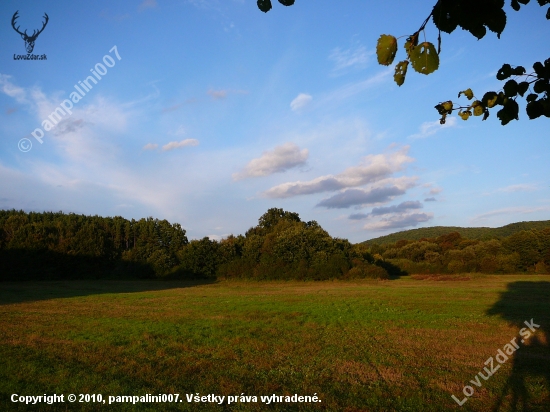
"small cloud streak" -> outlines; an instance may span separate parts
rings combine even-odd
[[[428,137],[433,135],[444,129],[455,127],[457,123],[456,117],[449,117],[445,124],[441,125],[439,121],[425,122],[419,127],[420,132],[409,136],[410,139],[420,139]]]
[[[276,147],[273,150],[264,152],[261,157],[251,160],[242,172],[236,173],[232,176],[234,180],[241,180],[246,178],[267,176],[275,173],[279,173],[295,167],[305,165],[309,153],[307,149],[301,149],[293,143],[289,142]]]
[[[364,229],[378,231],[394,229],[402,229],[408,227],[414,227],[421,223],[427,222],[433,218],[433,213],[413,213],[411,214],[405,214],[389,217],[376,222],[368,223],[364,226]]]
[[[425,197],[424,202],[435,202],[436,200],[436,198],[434,197],[428,197],[430,198],[426,198]]]
[[[354,48],[343,50],[338,47],[332,50],[331,54],[329,56],[329,60],[333,61],[335,65],[332,71],[332,75],[339,75],[351,69],[362,69],[366,67],[369,61],[369,57],[372,53],[367,52],[366,47],[361,45]]]
[[[140,12],[150,8],[155,8],[157,7],[157,3],[156,0],[143,0],[141,4],[139,5],[138,9]]]
[[[158,148],[158,144],[150,143],[146,144],[143,148],[143,150],[154,150]]]
[[[174,141],[170,142],[162,147],[162,151],[169,151],[180,148],[191,146],[195,146],[199,145],[199,141],[195,139],[184,139],[186,140],[178,141],[180,142]]]
[[[543,211],[544,212],[550,211],[550,207],[546,206],[539,207],[511,207],[498,209],[485,213],[478,215],[471,219],[472,223],[483,221],[495,216],[504,215],[529,214]]]
[[[298,111],[308,105],[312,100],[312,96],[308,94],[300,93],[290,104],[291,110],[296,111]]]
[[[211,89],[207,91],[207,94],[211,96],[214,100],[218,100],[225,99],[230,93],[237,94],[248,94],[248,92],[244,90],[215,90]]]
[[[503,188],[497,189],[497,192],[511,193],[522,192],[528,192],[537,191],[539,187],[535,184],[518,184],[516,185],[511,185]]]

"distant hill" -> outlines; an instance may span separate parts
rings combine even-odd
[[[408,240],[418,240],[424,238],[433,238],[453,232],[458,232],[462,237],[470,239],[481,239],[502,238],[524,230],[538,229],[539,230],[550,228],[550,220],[545,221],[532,221],[512,223],[498,228],[481,227],[471,228],[453,227],[439,226],[415,229],[399,232],[361,242],[363,244],[390,244],[403,239]]]

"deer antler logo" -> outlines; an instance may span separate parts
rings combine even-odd
[[[32,35],[30,37],[27,33],[27,29],[25,32],[21,32],[19,29],[20,26],[16,27],[16,20],[19,16],[18,15],[18,11],[16,11],[13,16],[11,22],[13,27],[16,32],[20,34],[22,38],[25,42],[26,49],[29,54],[33,52],[35,42],[38,36],[44,29],[49,21],[49,17],[45,12],[44,16],[45,20],[43,23],[43,27],[39,30],[34,30]]]

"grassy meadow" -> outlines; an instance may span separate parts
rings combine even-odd
[[[549,411],[550,403],[550,275],[467,275],[442,277],[412,276],[383,281],[270,282],[230,281],[203,283],[156,281],[88,281],[4,282],[0,284],[0,411],[113,410],[298,411]],[[183,403],[66,403],[28,405],[10,402],[11,395],[56,394],[71,394],[134,395],[179,393]],[[532,320],[541,327],[486,381],[481,378],[481,388],[469,382],[486,366],[485,361],[520,333],[524,320]],[[184,394],[238,396],[242,394],[258,397],[258,402],[214,403],[188,403]],[[261,403],[260,395],[318,395],[321,403]],[[471,385],[475,393],[460,407],[450,396],[464,399],[463,386]]]

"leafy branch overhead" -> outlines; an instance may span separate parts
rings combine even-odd
[[[441,52],[441,31],[450,34],[458,27],[469,32],[479,40],[487,34],[487,30],[495,33],[499,39],[507,23],[507,15],[503,9],[505,0],[438,0],[429,15],[415,32],[406,37],[404,47],[407,57],[395,65],[394,80],[399,87],[404,84],[409,64],[419,73],[429,75],[439,68],[439,56]],[[537,61],[533,66],[534,73],[526,74],[525,68],[521,66],[513,67],[505,63],[497,74],[497,80],[504,80],[513,77],[504,84],[503,89],[497,92],[491,91],[484,94],[481,100],[475,99],[471,88],[459,93],[458,98],[463,94],[473,103],[463,106],[449,100],[434,106],[441,116],[440,123],[444,124],[447,116],[456,110],[463,120],[467,120],[471,115],[478,116],[483,115],[483,120],[487,119],[490,109],[496,106],[502,106],[497,113],[502,125],[506,125],[512,120],[519,119],[519,107],[516,101],[518,96],[525,97],[527,102],[526,111],[529,118],[533,119],[543,116],[550,117],[550,58],[543,63]],[[379,64],[387,66],[392,65],[398,50],[398,38],[389,34],[382,34],[378,39],[376,51]],[[437,47],[425,39],[425,27],[431,19],[438,30]],[[258,0],[257,4],[260,10],[267,13],[272,7],[271,0]],[[513,10],[519,11],[522,5],[528,4],[530,0],[509,0]],[[294,4],[294,0],[278,0],[282,5],[289,6]],[[550,0],[537,0],[540,6],[550,5]],[[550,20],[550,6],[546,12],[546,18]],[[425,41],[418,41],[421,33]]]

